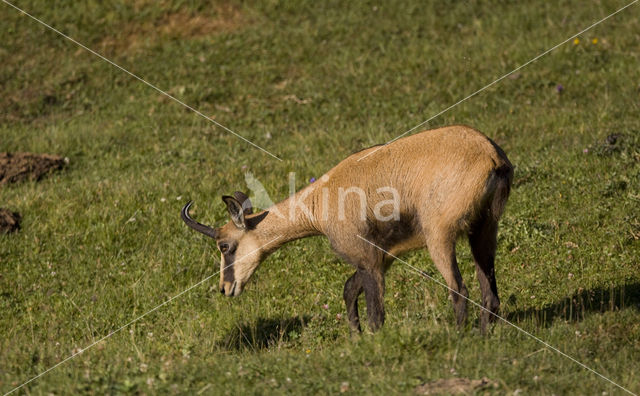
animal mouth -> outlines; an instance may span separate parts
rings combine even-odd
[[[232,286],[228,295],[231,296],[235,296],[236,287],[237,285],[237,281],[234,281],[234,282]]]

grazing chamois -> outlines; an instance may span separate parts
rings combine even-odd
[[[466,298],[468,294],[456,262],[455,247],[458,236],[468,236],[482,293],[481,329],[485,331],[487,323],[494,320],[499,304],[494,268],[498,222],[508,198],[513,176],[513,168],[503,150],[483,134],[467,126],[452,126],[422,132],[385,145],[369,148],[349,156],[319,179],[283,201],[255,214],[245,193],[237,192],[232,196],[223,196],[231,221],[217,229],[198,223],[189,216],[190,202],[182,210],[182,218],[188,226],[215,239],[221,254],[220,292],[228,296],[238,296],[258,265],[271,253],[287,242],[312,235],[325,235],[338,255],[355,267],[356,271],[346,282],[343,295],[351,329],[360,331],[357,298],[364,291],[370,328],[374,332],[384,323],[383,297],[385,288],[384,276],[395,256],[410,250],[427,247],[433,261],[449,288],[458,325],[464,323],[467,315]]]

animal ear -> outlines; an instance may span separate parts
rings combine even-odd
[[[247,226],[242,205],[236,198],[229,196],[222,196],[222,199],[225,203],[231,219],[237,228],[246,229]]]
[[[253,213],[252,203],[251,202],[249,198],[245,193],[238,191],[237,190],[234,194],[235,199],[241,204],[243,211],[244,215],[248,215]]]

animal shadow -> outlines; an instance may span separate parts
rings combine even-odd
[[[507,317],[511,322],[518,322],[532,318],[542,325],[548,327],[556,320],[563,320],[567,322],[578,322],[584,320],[588,314],[595,313],[602,313],[610,311],[617,311],[629,308],[640,309],[640,283],[636,282],[634,283],[626,284],[609,287],[599,287],[591,289],[584,289],[580,288],[577,292],[543,308],[530,308],[523,310],[517,310],[508,314]]]
[[[310,320],[310,316],[298,316],[289,318],[260,318],[253,322],[247,322],[238,324],[228,332],[218,344],[219,347],[228,350],[258,350],[265,349],[278,344],[282,342],[286,342],[299,337],[303,329]]]

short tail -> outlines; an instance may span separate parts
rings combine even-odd
[[[513,176],[513,167],[505,164],[495,169],[493,174],[495,187],[490,210],[492,215],[496,221],[499,220],[504,211],[510,192]]]

